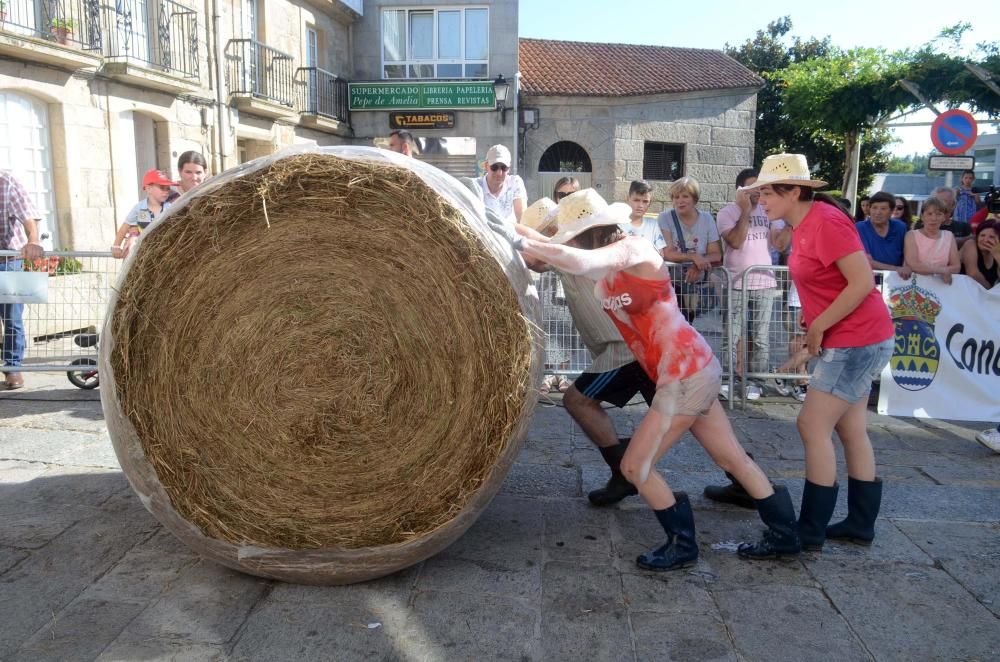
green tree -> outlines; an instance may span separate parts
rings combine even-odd
[[[842,137],[844,149],[842,188],[846,197],[855,199],[859,180],[860,145],[866,131],[872,131],[893,113],[914,104],[914,99],[900,83],[909,71],[909,62],[903,55],[870,48],[859,48],[848,51],[832,50],[823,56],[794,63],[784,69],[767,75],[781,88],[781,97],[790,122],[801,133],[811,138],[827,134]]]
[[[791,18],[785,16],[770,22],[764,30],[758,30],[754,37],[738,46],[725,45],[725,50],[727,54],[764,79],[764,86],[757,94],[757,111],[754,152],[754,161],[758,166],[765,156],[782,151],[803,151],[793,128],[789,124],[784,108],[780,88],[776,82],[768,78],[767,74],[782,70],[795,62],[825,55],[832,47],[829,38],[802,40],[797,37],[793,38],[790,45],[786,45],[783,40],[792,28]]]
[[[754,37],[737,46],[726,45],[725,53],[764,78],[765,82],[757,97],[757,118],[755,136],[754,163],[759,166],[765,156],[780,152],[802,153],[807,155],[818,176],[835,185],[843,181],[845,157],[844,140],[841,135],[821,130],[807,130],[793,122],[785,108],[780,80],[773,76],[793,64],[825,56],[836,50],[828,37],[823,39],[791,37],[792,21],[786,16],[770,22],[764,30],[758,30]],[[859,177],[860,186],[867,187],[888,162],[889,155],[886,150],[892,139],[888,131],[877,129],[865,129],[862,134],[862,147]]]

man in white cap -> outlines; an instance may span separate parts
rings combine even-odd
[[[527,193],[521,177],[509,173],[512,162],[510,151],[504,146],[499,144],[489,148],[486,157],[488,172],[476,180],[483,201],[486,207],[495,211],[500,218],[511,224],[519,221],[523,212],[527,205]]]

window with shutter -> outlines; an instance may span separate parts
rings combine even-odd
[[[684,166],[684,144],[653,142],[644,142],[643,178],[647,180],[664,181],[673,181],[680,178],[683,174]]]

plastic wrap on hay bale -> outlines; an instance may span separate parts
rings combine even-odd
[[[302,583],[349,583],[381,576],[421,561],[447,546],[471,525],[497,491],[511,465],[530,421],[543,362],[538,301],[524,265],[487,226],[482,205],[457,180],[426,164],[373,148],[338,147],[280,154],[253,162],[204,185],[147,229],[125,264],[105,322],[101,345],[102,403],[115,451],[133,488],[156,519],[203,556],[248,573]]]

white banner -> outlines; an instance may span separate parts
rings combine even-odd
[[[45,272],[0,271],[0,304],[15,303],[27,304],[46,303],[47,299],[49,274]]]
[[[881,378],[878,412],[882,414],[940,419],[1000,423],[1000,285],[987,291],[967,276],[954,276],[949,286],[937,277],[918,276],[906,281],[891,272],[882,288],[895,325],[895,351]]]

